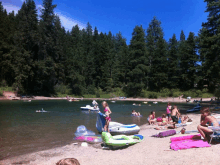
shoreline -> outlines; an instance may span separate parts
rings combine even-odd
[[[180,97],[175,97],[159,98],[155,99],[145,98],[135,98],[129,97],[131,98],[125,98],[121,99],[120,97],[117,97],[113,98],[69,98],[71,99],[75,99],[72,101],[89,100],[98,100],[115,101],[130,101],[147,102],[160,102],[165,103],[169,102],[174,103],[186,103],[186,101],[187,99]],[[25,101],[40,100],[66,100],[68,101],[66,97],[52,97],[36,96],[33,98],[24,98],[16,97],[14,93],[12,92],[7,92],[7,94],[5,94],[5,92],[3,97],[0,97],[0,100],[21,100]],[[206,102],[211,101],[211,98],[202,98],[202,100]],[[195,98],[191,98],[191,102],[189,103],[193,103],[194,100],[200,100],[201,98]]]
[[[101,144],[88,145],[88,147],[82,147],[80,142],[76,145],[73,143],[64,146],[36,152],[30,153],[23,155],[13,157],[9,157],[3,160],[0,160],[0,164],[14,164],[49,165],[53,165],[60,160],[66,158],[75,158],[83,165],[95,164],[118,165],[118,164],[122,165],[129,164],[134,165],[138,164],[142,165],[147,164],[172,164],[170,165],[179,164],[219,164],[217,163],[220,159],[219,154],[219,145],[211,145],[211,147],[203,148],[195,148],[177,151],[170,150],[170,137],[185,136],[182,134],[176,134],[176,135],[163,138],[155,138],[150,136],[157,133],[161,130],[152,129],[156,126],[147,125],[145,124],[141,126],[140,134],[144,135],[144,140],[137,144],[127,147],[129,148],[114,150],[103,150],[100,145]],[[196,130],[199,123],[200,114],[189,114],[188,116],[193,120],[193,124],[185,126],[186,130]],[[180,131],[181,127],[175,130]]]

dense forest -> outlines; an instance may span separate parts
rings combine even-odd
[[[198,36],[191,32],[185,35],[183,29],[180,36],[172,35],[168,42],[164,38],[164,33],[160,22],[155,16],[150,22],[148,27],[142,27],[140,24],[134,27],[130,44],[126,44],[126,40],[120,32],[114,35],[110,32],[106,33],[100,32],[88,23],[86,29],[80,29],[78,25],[73,26],[71,31],[67,31],[61,24],[59,17],[53,12],[56,7],[51,0],[43,0],[43,7],[39,16],[38,14],[34,0],[26,0],[16,15],[14,12],[7,13],[0,1],[0,86],[9,86],[21,94],[46,95],[56,95],[60,93],[78,96],[83,96],[87,94],[95,95],[99,97],[101,92],[110,93],[118,90],[127,96],[139,96],[146,97],[145,93],[150,92],[158,92],[171,91],[174,89],[181,91],[187,91],[191,90],[200,91],[206,90],[213,93],[219,88],[220,78],[220,0],[205,0],[207,7],[208,17],[206,22],[202,24]]]

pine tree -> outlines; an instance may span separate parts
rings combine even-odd
[[[36,65],[38,71],[36,77],[37,81],[37,85],[36,92],[40,92],[45,95],[52,94],[54,93],[54,87],[57,80],[56,78],[55,63],[56,57],[56,53],[54,48],[55,44],[54,39],[55,41],[55,29],[54,22],[55,24],[55,19],[54,8],[57,6],[52,4],[52,0],[44,0],[43,3],[43,8],[41,11],[41,19],[39,25],[39,29],[40,37],[39,44],[38,61]]]
[[[84,73],[85,61],[79,59],[82,59],[84,51],[82,44],[82,35],[78,25],[75,25],[72,29],[71,34],[71,38],[70,43],[71,43],[69,47],[70,51],[66,61],[67,79],[69,85],[72,90],[72,93],[77,95],[81,95],[84,93],[84,89],[86,85],[85,82],[85,78],[83,75]]]
[[[179,70],[178,65],[178,42],[176,38],[176,36],[174,33],[173,36],[169,41],[168,52],[168,64],[169,62],[168,67],[168,85],[172,90],[172,88],[176,88],[178,87],[179,77],[180,79],[178,71]]]
[[[1,1],[0,4],[0,39],[0,74],[0,82],[5,81],[8,86],[12,86],[15,80],[14,78],[15,76],[14,69],[14,63],[13,65],[14,58],[11,52],[11,51],[14,47],[14,36],[16,29],[16,21],[14,13],[14,11],[8,14],[7,15],[7,11],[3,8]]]
[[[142,90],[144,89],[145,85],[147,72],[148,68],[147,66],[148,60],[146,54],[147,53],[145,39],[145,33],[143,28],[141,27],[143,26],[135,26],[135,27],[132,34],[132,38],[130,42],[129,50],[130,54],[130,63],[129,61],[130,67],[130,71],[128,74],[127,94],[130,96],[139,96]]]
[[[26,0],[23,4],[16,17],[17,23],[17,29],[15,33],[15,37],[14,38],[16,46],[12,49],[15,59],[15,61],[20,61],[14,64],[15,78],[15,86],[19,87],[19,92],[26,93],[33,93],[32,88],[34,84],[34,74],[35,70],[34,65],[34,61],[37,57],[38,49],[38,23],[36,6],[33,0]]]
[[[205,76],[204,80],[206,85],[207,84],[210,91],[214,91],[216,85],[220,83],[220,67],[219,69],[220,63],[220,12],[220,1],[216,0],[204,0],[207,4],[207,8],[206,12],[210,13],[209,14],[208,17],[207,22],[202,24],[202,28],[203,27],[200,31],[199,38],[199,43],[200,51],[199,49],[200,56],[202,60],[202,69]]]
[[[86,87],[92,85],[93,83],[93,78],[92,78],[95,71],[94,66],[94,57],[93,50],[94,52],[93,45],[93,32],[91,24],[88,21],[86,29],[83,32],[82,30],[83,40],[83,45],[84,51],[82,59],[84,61],[83,70],[83,75],[85,78]]]
[[[167,48],[166,42],[163,37],[164,36],[163,31],[161,27],[161,22],[154,17],[152,21],[151,21],[147,30],[147,34],[146,39],[148,53],[150,72],[148,78],[149,85],[149,89],[155,91],[160,91],[162,88],[167,86],[167,60],[166,46]]]
[[[113,75],[113,77],[114,87],[118,87],[122,88],[123,87],[127,84],[126,80],[127,74],[129,70],[129,56],[128,47],[126,43],[126,39],[122,36],[121,32],[120,32],[116,34],[115,39],[115,48],[116,52],[114,60]]]

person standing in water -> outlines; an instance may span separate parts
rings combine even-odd
[[[105,116],[106,123],[105,121],[104,131],[110,132],[109,129],[109,123],[111,120],[110,114],[112,113],[109,107],[107,102],[105,100],[104,102],[103,100],[102,105],[104,108],[105,115],[106,117]]]

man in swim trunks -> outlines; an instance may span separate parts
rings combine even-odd
[[[180,114],[178,110],[176,105],[175,104],[171,112],[171,117],[173,121],[174,125],[174,129],[175,128],[175,124],[178,123],[178,118],[180,115]]]

